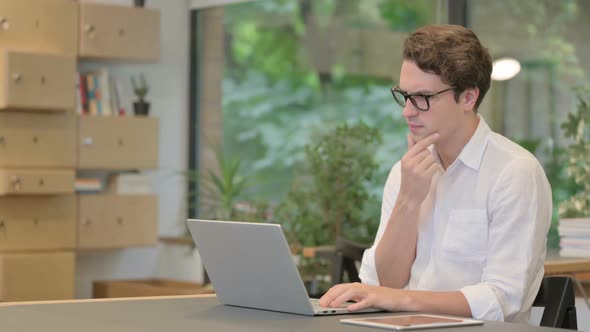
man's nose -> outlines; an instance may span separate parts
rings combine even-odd
[[[418,116],[418,115],[420,111],[408,100],[408,101],[403,109],[402,115],[406,118],[410,118]]]

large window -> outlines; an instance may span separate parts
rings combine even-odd
[[[406,127],[399,107],[393,102],[389,89],[397,80],[401,63],[401,44],[408,32],[424,24],[443,21],[442,1],[432,0],[377,0],[367,1],[345,0],[263,0],[224,7],[224,28],[226,33],[225,64],[223,87],[224,150],[226,155],[239,158],[242,162],[243,172],[248,175],[251,185],[248,197],[279,201],[290,188],[294,169],[303,159],[305,144],[314,144],[315,138],[342,123],[354,124],[361,121],[381,131],[384,143],[377,150],[380,173],[371,189],[379,200],[386,173],[404,151]]]
[[[519,62],[522,70],[512,79],[494,82],[480,110],[496,130],[530,150],[539,158],[552,185],[554,205],[554,225],[550,233],[549,246],[556,247],[559,240],[556,233],[557,209],[562,201],[570,197],[576,189],[565,170],[567,163],[563,155],[564,146],[570,143],[564,136],[561,126],[569,113],[575,109],[577,101],[575,89],[585,84],[590,73],[590,45],[582,31],[589,31],[590,2],[574,0],[554,1],[547,0],[501,1],[470,0],[468,4],[470,26],[488,48],[495,59],[509,57]]]
[[[305,159],[304,146],[317,145],[322,135],[345,123],[352,125],[362,122],[379,131],[383,138],[376,152],[379,174],[366,184],[374,207],[378,205],[387,172],[405,151],[407,128],[400,109],[392,99],[389,88],[397,83],[401,62],[402,43],[408,32],[428,23],[445,23],[448,17],[462,19],[480,38],[495,59],[509,57],[519,61],[521,70],[515,77],[504,81],[494,81],[479,111],[493,129],[527,148],[540,159],[552,184],[555,208],[572,194],[574,188],[564,169],[563,147],[570,142],[564,138],[560,125],[576,104],[573,88],[584,84],[590,71],[590,47],[581,31],[590,31],[590,2],[581,0],[526,0],[518,1],[456,0],[259,0],[227,5],[222,9],[223,63],[211,63],[223,67],[221,84],[222,149],[221,158],[240,161],[238,173],[248,181],[240,195],[240,201],[281,202],[292,188],[295,173]],[[550,234],[550,246],[556,246],[558,238],[554,227]],[[236,168],[227,167],[229,181]],[[224,160],[225,165],[235,165],[230,161]],[[379,214],[378,207],[372,212]]]

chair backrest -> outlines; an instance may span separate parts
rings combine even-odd
[[[534,307],[545,307],[540,324],[542,326],[577,330],[577,319],[573,281],[569,276],[547,276],[543,278],[542,283],[536,298],[533,304]]]
[[[356,264],[361,262],[365,250],[371,246],[340,238],[336,239],[335,252],[335,256],[332,277],[332,282],[335,284],[339,284],[345,282],[360,282],[358,275],[358,270]]]

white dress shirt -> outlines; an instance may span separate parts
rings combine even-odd
[[[499,134],[492,132],[481,116],[477,129],[456,160],[446,171],[435,175],[429,193],[420,208],[416,254],[408,284],[405,288],[410,290],[461,291],[469,304],[473,317],[478,319],[521,322],[528,322],[531,307],[543,278],[547,234],[551,222],[552,208],[551,189],[541,165],[531,153]],[[385,184],[379,228],[373,246],[365,251],[359,275],[363,283],[371,285],[380,285],[375,266],[375,250],[387,225],[399,192],[401,175],[401,165],[399,161],[393,167]]]

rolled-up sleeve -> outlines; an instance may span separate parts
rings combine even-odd
[[[467,300],[471,309],[473,317],[479,319],[502,321],[504,320],[504,314],[496,294],[491,286],[484,283],[465,287],[460,290]]]
[[[373,286],[379,286],[380,284],[376,271],[375,264],[375,244],[370,249],[365,250],[362,261],[360,270],[359,271],[359,278],[362,283]]]
[[[517,159],[508,164],[501,173],[488,198],[489,224],[488,252],[480,283],[464,287],[460,289],[469,304],[474,318],[487,320],[522,321],[524,316],[528,316],[543,276],[547,234],[551,221],[552,208],[551,191],[548,181],[539,163],[533,157]]]
[[[380,222],[374,243],[369,249],[365,250],[359,272],[359,277],[362,283],[369,285],[378,286],[380,285],[379,279],[376,271],[375,256],[376,248],[383,235],[398,196],[401,176],[401,165],[399,161],[392,168],[389,174],[388,178],[384,187],[381,211]]]

